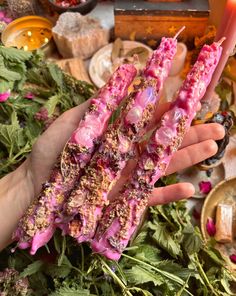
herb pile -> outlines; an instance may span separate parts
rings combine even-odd
[[[122,256],[119,262],[109,261],[97,254],[93,254],[86,244],[79,245],[69,237],[62,237],[59,230],[46,247],[39,250],[36,255],[32,256],[26,251],[17,249],[13,254],[12,249],[16,245],[10,246],[0,253],[0,296],[12,296],[35,295],[66,296],[70,295],[91,296],[97,295],[108,296],[156,295],[185,296],[189,295],[200,296],[234,295],[230,289],[235,280],[234,276],[225,268],[225,262],[219,253],[214,247],[214,241],[204,243],[199,228],[192,225],[190,216],[184,201],[161,206],[153,207],[148,210],[145,221],[140,230]],[[10,92],[11,96],[4,103],[0,103],[0,150],[1,156],[0,175],[2,176],[12,170],[23,161],[31,149],[32,145],[42,131],[62,112],[82,102],[90,96],[93,90],[91,86],[83,82],[76,81],[59,70],[56,65],[45,63],[39,53],[33,54],[13,49],[6,49],[0,46],[0,93]],[[170,184],[176,182],[176,178],[170,176],[159,181],[157,186]]]
[[[78,81],[65,74],[54,64],[46,63],[40,53],[32,53],[19,50],[12,48],[6,48],[0,45],[0,94],[10,96],[5,102],[0,102],[0,177],[11,171],[22,162],[30,151],[33,144],[37,138],[52,122],[55,118],[63,112],[81,103],[90,97],[93,91],[93,87],[85,82]]]
[[[8,281],[1,283],[1,273],[0,277],[0,291],[9,292],[7,295],[21,295],[48,295],[52,296],[85,295],[121,296],[142,295],[148,296],[157,295],[183,295],[208,295],[234,295],[230,290],[230,282],[235,280],[231,274],[224,267],[225,262],[211,244],[204,244],[198,228],[192,226],[184,201],[162,206],[152,207],[149,212],[149,216],[139,233],[118,263],[106,260],[98,255],[92,253],[86,245],[78,245],[69,237],[62,237],[58,231],[45,249],[40,249],[36,256],[30,256],[26,251],[18,250],[12,254],[9,247],[0,254],[0,269],[7,267],[19,272],[18,279],[22,279],[29,283],[27,293],[23,294],[14,285],[16,278],[8,276]]]

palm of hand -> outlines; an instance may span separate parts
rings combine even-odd
[[[38,195],[41,189],[41,184],[48,179],[52,168],[70,135],[75,130],[85,111],[88,106],[88,102],[85,103],[66,112],[57,119],[43,134],[37,141],[34,146],[31,154],[27,163],[27,169],[31,177],[31,181],[33,186],[32,199]],[[215,154],[217,150],[217,146],[214,140],[218,140],[224,136],[224,128],[217,124],[207,124],[191,127],[186,135],[182,144],[178,152],[174,155],[166,173],[170,174],[195,164]],[[194,189],[192,185],[188,183],[180,183],[177,184],[155,189],[150,198],[150,205],[165,203],[183,198],[189,197],[193,195]],[[109,198],[115,198],[123,184],[127,179],[131,171],[135,164],[135,161],[131,161],[123,172],[121,177],[116,184],[110,194]],[[167,106],[160,106],[156,115],[155,116],[155,123],[166,110]]]

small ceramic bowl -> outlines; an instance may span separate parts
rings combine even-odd
[[[70,7],[63,7],[54,3],[53,0],[47,0],[52,9],[53,10],[59,13],[62,13],[70,11],[71,12],[78,12],[84,15],[88,13],[94,9],[94,8],[97,4],[97,0],[88,0],[84,3],[82,3],[78,5]]]

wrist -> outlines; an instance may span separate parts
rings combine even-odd
[[[30,172],[28,168],[28,160],[26,160],[21,166],[11,173],[7,175],[0,180],[0,234],[0,250],[6,246],[7,244],[11,242],[11,238],[12,234],[16,227],[19,220],[22,216],[31,202],[34,196],[34,189],[32,179]]]

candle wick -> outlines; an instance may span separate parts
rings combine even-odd
[[[183,31],[184,31],[186,27],[184,26],[182,27],[181,28],[178,32],[177,32],[173,38],[176,39],[182,32]]]
[[[217,44],[220,46],[227,38],[226,37],[222,37],[218,42],[217,40]]]

